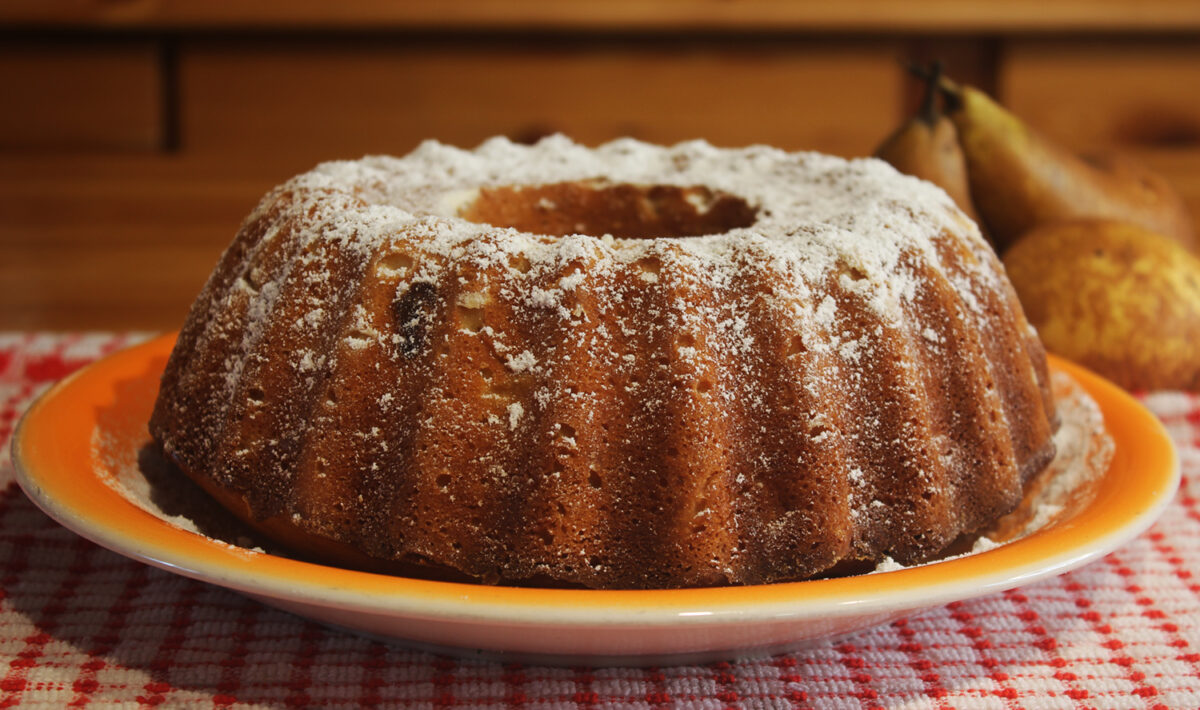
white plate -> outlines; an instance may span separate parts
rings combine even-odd
[[[107,548],[162,569],[238,591],[262,602],[328,624],[441,652],[542,663],[657,664],[707,661],[787,651],[824,638],[861,629],[926,608],[1007,589],[1066,572],[1104,555],[1144,531],[1165,507],[1179,484],[1179,468],[1173,446],[1159,422],[1127,394],[1076,366],[1055,359],[1051,369],[1066,372],[1087,390],[1101,407],[1117,452],[1095,487],[1095,497],[1070,515],[1026,537],[985,552],[908,569],[853,577],[758,586],[679,590],[627,591],[528,589],[447,583],[387,576],[324,566],[238,547],[178,527],[132,502],[111,484],[121,476],[113,450],[133,461],[149,442],[145,427],[173,336],[165,336],[106,358],[56,385],[27,412],[18,428],[12,452],[21,486],[40,507],[66,527]]]

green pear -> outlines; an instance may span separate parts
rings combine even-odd
[[[947,100],[947,113],[956,125],[966,162],[971,194],[998,250],[1003,252],[1021,235],[1039,225],[1058,220],[1082,218],[1110,219],[1130,223],[1170,237],[1190,251],[1196,246],[1191,217],[1183,200],[1163,178],[1127,160],[1080,157],[1042,136],[979,89],[941,81]]]
[[[1180,389],[1200,392],[1200,261],[1173,240],[1131,224],[1104,220],[1075,220],[1044,224],[1023,236],[1003,255],[1003,262],[1030,323],[1036,328],[1047,349],[1089,368],[1130,390]]]

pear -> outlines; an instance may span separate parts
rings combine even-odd
[[[942,188],[965,214],[976,223],[981,223],[970,193],[965,159],[959,144],[957,130],[954,124],[937,106],[942,67],[940,62],[936,62],[927,70],[913,70],[926,81],[925,93],[918,111],[881,143],[874,155],[888,162],[900,172],[926,180]]]
[[[1028,319],[1037,330],[1047,349],[1089,368],[1125,388],[1133,390],[1180,389],[1200,392],[1200,261],[1172,239],[1131,224],[1105,220],[1074,220],[1043,224],[1023,236],[1001,257]]]
[[[970,86],[959,86],[944,79],[941,84],[947,100],[947,113],[956,125],[966,162],[971,194],[998,250],[1002,253],[1023,233],[1046,222],[1079,218],[1101,218],[1131,223],[1170,237],[1190,251],[1197,245],[1190,215],[1182,199],[1163,178],[1127,160],[1093,157],[1085,160],[1039,134],[983,92]]]

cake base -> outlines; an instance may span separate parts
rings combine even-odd
[[[441,581],[476,583],[480,582],[447,567],[414,561],[389,561],[369,557],[348,545],[312,535],[278,519],[252,522],[246,502],[197,478],[195,482],[166,457],[155,442],[147,442],[135,456],[109,454],[110,469],[116,474],[108,482],[124,497],[151,514],[179,527],[227,544],[281,556],[366,571]],[[1050,379],[1061,422],[1054,439],[1057,451],[1055,458],[1027,486],[1020,506],[982,530],[961,536],[950,546],[923,564],[978,552],[1012,541],[1071,517],[1091,501],[1097,485],[1113,456],[1114,447],[1097,405],[1069,375],[1056,371]],[[838,565],[819,577],[839,577],[904,568],[888,558],[878,562],[850,561]],[[532,579],[515,586],[561,588],[565,586],[550,579]]]

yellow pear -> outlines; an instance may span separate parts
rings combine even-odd
[[[921,75],[926,81],[926,90],[919,110],[879,145],[874,154],[889,163],[899,171],[931,182],[942,188],[966,215],[974,221],[980,223],[979,215],[971,198],[965,159],[958,140],[958,133],[954,123],[939,110],[937,103],[941,73],[940,63],[935,63],[928,72],[922,71]],[[984,225],[980,224],[980,229],[986,232]]]
[[[1043,224],[1023,236],[1003,255],[1003,261],[1030,323],[1036,327],[1047,349],[1091,369],[1130,390],[1177,389],[1200,391],[1200,261],[1175,241],[1135,225],[1105,220],[1076,220]]]
[[[955,123],[966,162],[971,194],[998,250],[1006,250],[1021,234],[1041,224],[1053,221],[1080,218],[1110,219],[1135,224],[1172,238],[1189,250],[1195,249],[1195,237],[1191,217],[1184,202],[1163,178],[1127,160],[1082,158],[1042,136],[980,90],[942,80],[947,99],[947,113]]]

